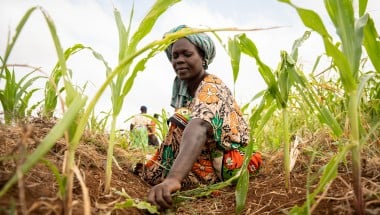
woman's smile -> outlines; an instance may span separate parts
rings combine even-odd
[[[185,67],[180,67],[182,68],[178,68],[177,67],[176,72],[178,75],[183,75],[189,72],[189,68]]]

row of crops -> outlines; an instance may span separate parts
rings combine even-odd
[[[15,33],[7,45],[5,53],[1,57],[0,88],[0,98],[5,124],[11,124],[30,116],[33,111],[37,109],[42,117],[52,118],[59,104],[65,112],[34,152],[27,157],[20,167],[23,175],[37,164],[54,145],[59,138],[65,136],[67,144],[66,165],[62,173],[62,181],[56,181],[60,184],[59,195],[66,206],[72,202],[73,179],[75,172],[75,153],[80,143],[80,139],[86,129],[104,131],[106,124],[110,124],[106,174],[104,192],[109,192],[112,176],[112,156],[118,133],[116,125],[126,97],[132,88],[137,74],[145,69],[145,64],[158,53],[163,51],[173,40],[189,34],[201,32],[213,32],[218,38],[218,32],[231,31],[238,33],[226,41],[219,39],[231,59],[234,81],[239,77],[240,56],[245,56],[257,63],[257,69],[267,86],[266,90],[252,96],[253,100],[243,106],[242,110],[248,114],[251,133],[251,142],[247,154],[252,153],[255,145],[263,151],[275,148],[284,150],[285,187],[290,187],[290,152],[292,136],[306,129],[315,131],[322,127],[327,128],[340,145],[340,150],[328,163],[324,169],[317,187],[309,192],[306,202],[301,206],[293,208],[291,212],[297,214],[309,214],[311,205],[316,203],[315,198],[330,183],[336,178],[338,165],[349,155],[352,160],[352,170],[353,190],[355,194],[355,208],[358,214],[364,214],[364,204],[361,181],[361,159],[363,148],[370,149],[376,156],[380,151],[378,147],[380,114],[380,39],[374,21],[367,12],[367,0],[358,0],[356,9],[352,0],[324,0],[325,8],[337,32],[329,32],[319,15],[315,11],[298,7],[289,0],[278,0],[293,8],[308,31],[294,42],[291,50],[281,52],[281,59],[276,68],[272,68],[263,62],[254,42],[244,33],[250,29],[223,28],[217,29],[186,29],[173,33],[144,45],[140,43],[150,32],[158,18],[169,8],[180,0],[157,0],[148,13],[141,21],[136,31],[131,32],[132,15],[125,26],[118,9],[113,10],[119,34],[119,60],[116,68],[111,68],[102,55],[91,48],[78,44],[63,49],[53,21],[47,12],[42,7],[33,7],[28,10],[17,25]],[[27,21],[33,14],[41,12],[50,31],[58,58],[57,63],[48,77],[36,76],[36,68],[30,68],[31,72],[21,77],[17,77],[17,71],[6,63]],[[103,63],[107,76],[93,96],[84,95],[79,87],[73,85],[66,61],[76,53],[84,50],[90,50],[95,58]],[[320,53],[331,60],[331,64],[317,75],[315,70],[306,75],[298,62],[299,49],[311,34],[317,34],[322,38],[325,53]],[[249,178],[247,171],[243,171],[228,181],[188,193],[200,195],[205,192],[230,185],[235,180],[239,180],[236,189],[236,212],[240,213],[244,208]],[[112,111],[103,118],[97,118],[94,113],[94,108],[106,89],[111,89]],[[33,84],[39,79],[46,79],[43,100],[36,104],[30,104],[30,99],[37,90]],[[20,175],[16,174],[0,189],[0,197],[6,194],[18,181]],[[325,78],[324,74],[335,74],[337,78]],[[161,135],[164,135],[166,127],[161,125]],[[319,57],[315,63],[314,69],[318,67]],[[71,208],[66,208],[68,215]],[[249,164],[247,159],[243,165]],[[162,117],[166,117],[163,110]]]

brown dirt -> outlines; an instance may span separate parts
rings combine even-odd
[[[286,192],[282,164],[282,154],[277,152],[263,152],[264,166],[257,175],[250,180],[246,206],[242,214],[287,214],[290,209],[296,205],[302,205],[306,200],[306,184],[309,168],[311,172],[309,178],[315,177],[337,148],[332,142],[331,138],[321,135],[313,135],[303,142],[301,153],[291,174],[291,183],[290,190]],[[105,171],[107,135],[87,133],[82,138],[81,143],[76,153],[76,164],[79,168],[89,193],[91,204],[91,214],[148,214],[147,212],[135,208],[121,209],[113,209],[116,202],[122,202],[126,199],[114,191],[107,193],[103,193]],[[59,187],[52,171],[41,162],[24,175],[22,180],[17,183],[4,195],[0,199],[0,214],[11,214],[12,209],[21,214],[23,204],[30,214],[63,214],[62,200],[58,197]],[[16,171],[18,163],[22,160],[22,145],[26,146],[28,155],[33,152],[55,123],[39,119],[32,119],[27,126],[20,125],[10,126],[0,125],[0,187],[3,187]],[[354,197],[351,185],[350,161],[348,156],[347,163],[340,165],[337,178],[331,183],[330,188],[319,194],[317,200],[318,204],[311,214],[354,214],[353,203]],[[150,187],[129,171],[129,166],[145,156],[140,152],[115,147],[115,154],[118,165],[113,164],[113,170],[111,186],[114,190],[120,191],[124,190],[135,202],[144,200]],[[175,214],[235,214],[235,188],[231,186],[214,193],[213,195],[183,202],[174,208]],[[380,214],[380,156],[366,156],[363,161],[362,170],[363,193],[366,201],[366,214]],[[62,137],[45,156],[44,159],[51,162],[61,171],[64,159],[64,154],[67,148],[66,142]],[[75,178],[73,192],[73,214],[83,214],[83,195],[79,180]],[[326,148],[319,147],[320,150],[325,150],[321,155],[317,155],[311,165],[311,153],[307,149],[307,145],[318,144]],[[316,187],[318,178],[309,183],[312,189]],[[20,193],[25,193],[25,200],[20,200]]]

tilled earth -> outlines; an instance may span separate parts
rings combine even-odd
[[[291,174],[290,189],[286,191],[283,169],[283,157],[281,152],[263,152],[264,166],[257,175],[251,178],[247,197],[246,206],[242,214],[286,214],[296,205],[301,206],[306,200],[307,186],[312,193],[319,180],[321,168],[326,164],[337,149],[332,140],[325,134],[306,136],[300,147],[300,153]],[[83,136],[76,154],[76,163],[89,194],[91,214],[149,214],[147,210],[138,209],[134,207],[119,209],[115,209],[115,204],[124,202],[128,199],[136,203],[143,202],[150,187],[130,171],[132,165],[138,161],[142,161],[147,155],[139,151],[124,149],[117,145],[114,150],[115,160],[113,167],[111,187],[112,191],[108,193],[103,193],[108,136],[104,134],[96,134],[86,132]],[[16,211],[18,215],[25,211],[29,214],[63,214],[63,202],[59,196],[59,186],[51,166],[55,166],[61,173],[64,162],[64,155],[67,149],[66,141],[62,137],[45,156],[43,160],[36,165],[29,171],[0,198],[0,214],[11,214]],[[17,167],[25,160],[22,152],[25,148],[27,154],[33,152],[54,125],[54,121],[33,118],[25,125],[0,125],[0,185],[1,189],[17,171]],[[352,190],[350,158],[348,154],[347,161],[339,166],[337,178],[321,193],[316,198],[316,204],[311,206],[312,214],[354,214],[354,195]],[[185,201],[180,203],[170,210],[162,213],[181,214],[235,214],[235,187],[231,186],[222,189],[209,196]],[[362,173],[362,181],[366,210],[366,214],[380,214],[380,157],[378,153],[369,153],[363,152]],[[75,176],[73,191],[73,203],[72,210],[74,215],[84,213],[83,189],[79,181]],[[315,156],[308,149],[310,145],[319,146],[320,153]],[[376,142],[376,148],[380,149],[380,143]],[[147,150],[152,153],[154,149]]]

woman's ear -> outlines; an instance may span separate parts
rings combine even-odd
[[[202,62],[202,67],[205,69],[209,68],[208,67],[207,62],[203,57]]]

